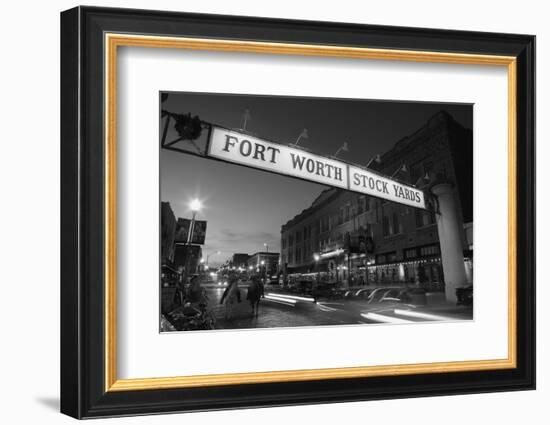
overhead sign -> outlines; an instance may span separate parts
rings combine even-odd
[[[354,166],[349,165],[348,170],[350,176],[349,189],[350,190],[385,199],[395,202],[425,209],[426,207],[423,191],[396,181],[386,177],[381,176],[368,170]]]
[[[344,162],[307,152],[301,149],[272,142],[231,130],[213,126],[209,143],[207,155],[216,158],[226,161],[286,175],[292,176],[322,184],[365,194],[403,204],[425,209],[426,205],[423,192],[413,187],[379,175],[366,169],[350,165]]]
[[[216,127],[213,127],[207,155],[227,161],[304,179],[331,186],[348,189],[347,165],[339,161],[310,153],[303,150],[267,141],[237,132]]]

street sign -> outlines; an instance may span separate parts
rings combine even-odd
[[[423,191],[385,176],[380,175],[370,170],[349,164],[339,160],[311,153],[296,147],[279,144],[236,131],[213,126],[206,155],[215,158],[229,162],[286,175],[364,194],[419,208],[426,209],[426,204]]]
[[[194,223],[192,237],[190,241],[188,241],[190,228],[191,226],[192,220],[183,218],[178,218],[176,227],[175,240],[176,243],[186,243],[197,244],[201,245],[205,243],[205,239],[207,224],[207,222],[202,220],[195,220]]]

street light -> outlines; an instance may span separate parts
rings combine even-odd
[[[202,208],[202,204],[200,200],[195,198],[196,199],[191,200],[190,204],[189,206],[191,211],[195,214]]]
[[[195,224],[195,220],[197,212],[201,209],[202,205],[201,201],[196,198],[190,201],[189,207],[192,213],[192,218],[189,229],[187,241],[186,256],[185,265],[186,263],[186,272],[188,272],[189,266],[190,248],[190,244],[192,243]],[[201,258],[201,264],[203,261]]]
[[[265,264],[265,260],[260,260],[262,261],[260,263],[262,267],[261,268],[263,271],[264,285],[266,282],[266,280],[267,272]]]
[[[218,250],[218,251],[213,252],[207,255],[206,259],[206,263],[207,265],[209,264],[209,260],[210,256],[215,255],[220,255],[221,253],[222,252]]]
[[[266,249],[266,252],[269,252],[269,247],[267,243],[265,243],[263,244]]]
[[[319,265],[320,255],[317,253],[316,252],[313,256],[315,262],[315,266],[317,270],[317,284],[319,284],[320,280],[320,274]]]
[[[199,212],[202,207],[202,205],[201,201],[195,198],[196,199],[191,200],[189,206],[192,213],[192,217],[189,234],[188,235],[188,244],[190,244],[192,240],[194,231],[195,221],[196,216],[197,212]]]

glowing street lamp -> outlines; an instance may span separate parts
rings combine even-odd
[[[188,235],[188,244],[190,244],[192,240],[194,231],[196,214],[199,212],[202,207],[202,205],[201,201],[195,198],[190,202],[189,207],[192,213],[192,217],[189,234]]]
[[[200,200],[195,198],[196,199],[191,200],[191,201],[189,205],[190,209],[194,215],[202,208],[202,204]]]
[[[189,247],[193,240],[193,236],[195,224],[196,215],[202,207],[201,201],[196,198],[190,201],[189,207],[192,213],[192,218],[188,234],[187,243],[187,249],[185,264],[186,262],[186,270],[190,269],[189,268]],[[202,264],[204,261],[201,257],[200,263]]]
[[[320,277],[319,262],[320,258],[321,258],[319,254],[317,253],[316,252],[313,256],[315,262],[315,266],[317,270],[317,283],[318,285],[320,281]]]

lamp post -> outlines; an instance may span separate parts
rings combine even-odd
[[[263,244],[266,250],[266,252],[269,252],[269,247],[267,243],[265,243]]]
[[[317,286],[320,282],[320,272],[319,265],[320,255],[316,253],[317,254],[314,254],[315,267],[317,271]]]
[[[187,244],[186,267],[187,274],[189,274],[189,268],[190,246],[193,239],[193,235],[195,223],[196,215],[201,209],[202,205],[201,201],[197,199],[194,199],[190,202],[189,207],[192,213],[192,218],[188,234]]]
[[[221,251],[217,251],[213,252],[207,255],[206,261],[206,265],[209,265],[209,260],[210,256],[214,255],[218,255],[221,254]]]
[[[196,215],[200,210],[202,206],[202,205],[201,201],[197,199],[193,199],[190,203],[190,209],[192,213],[192,218],[190,226],[190,228],[188,236],[188,243],[189,245],[192,241],[195,224]]]

